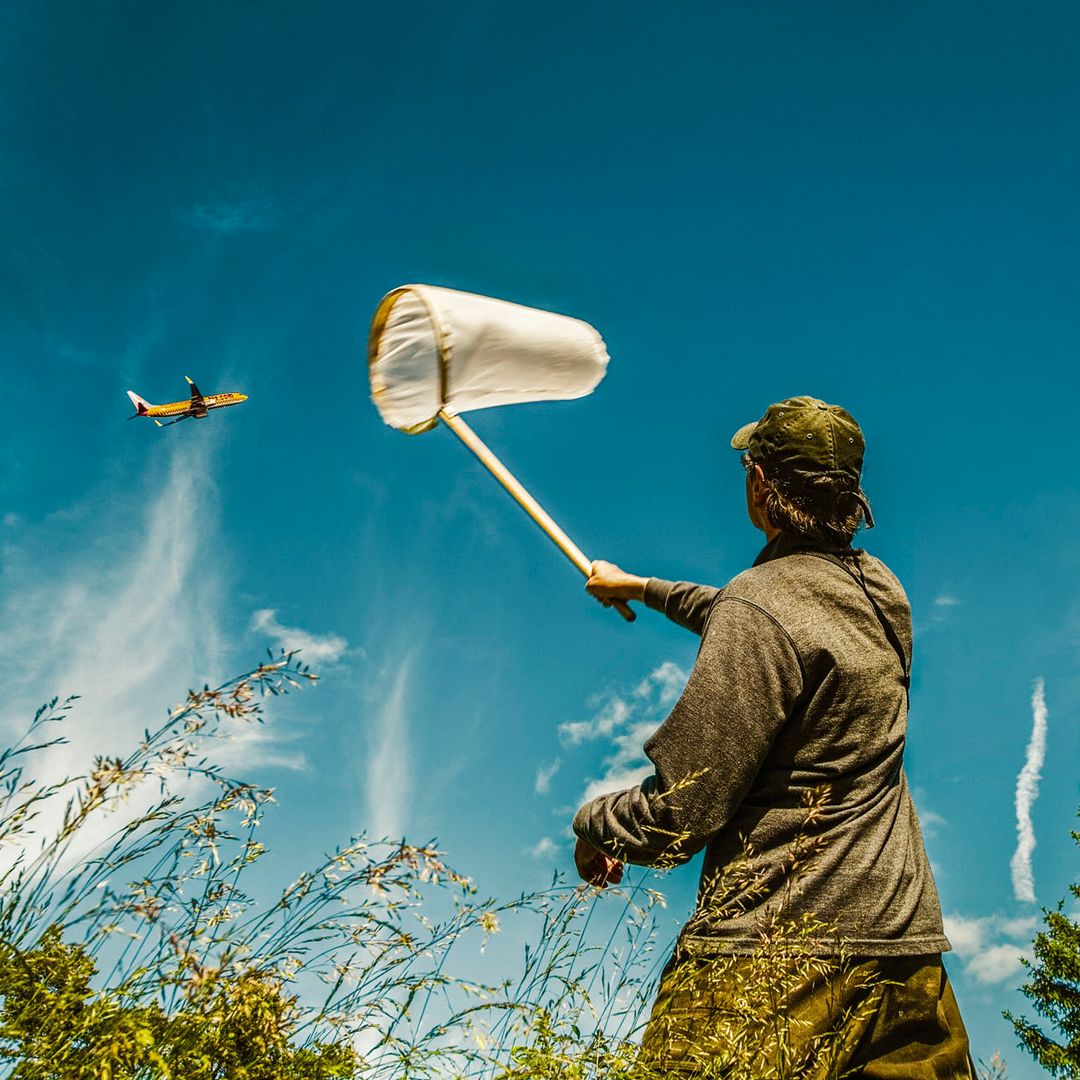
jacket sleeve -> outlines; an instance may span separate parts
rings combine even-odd
[[[673,621],[700,636],[703,630],[712,606],[723,590],[717,588],[683,582],[672,582],[650,577],[646,584],[643,598],[646,605],[664,614]]]
[[[631,863],[666,866],[685,862],[729,822],[750,789],[780,729],[793,711],[803,688],[802,665],[792,640],[774,619],[759,608],[740,599],[722,598],[715,606],[685,690],[662,725],[645,743],[645,751],[656,771],[637,787],[598,797],[580,808],[573,821],[576,835],[606,853]]]

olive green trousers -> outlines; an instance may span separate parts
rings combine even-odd
[[[873,1080],[975,1080],[966,1031],[940,954],[918,956],[839,959],[824,957],[761,957],[673,958],[665,970],[642,1042],[638,1063],[643,1078],[695,1076],[742,1080],[834,1080],[845,1076]]]

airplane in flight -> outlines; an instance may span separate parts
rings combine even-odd
[[[210,409],[220,408],[239,404],[247,400],[248,395],[239,393],[224,393],[204,396],[193,381],[185,375],[191,392],[189,401],[180,401],[159,405],[153,405],[131,390],[126,391],[137,412],[127,419],[134,419],[141,416],[150,417],[158,427],[168,426],[190,418],[201,419],[206,417]],[[170,418],[164,424],[160,418]]]

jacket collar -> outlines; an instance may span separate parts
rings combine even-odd
[[[779,558],[798,553],[815,552],[837,556],[858,554],[861,549],[855,549],[848,545],[832,545],[793,533],[780,532],[765,545],[752,564],[755,567]]]

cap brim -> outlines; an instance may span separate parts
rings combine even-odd
[[[748,449],[751,436],[758,425],[758,422],[752,422],[740,428],[733,436],[730,443],[731,447],[737,450],[744,451]]]

